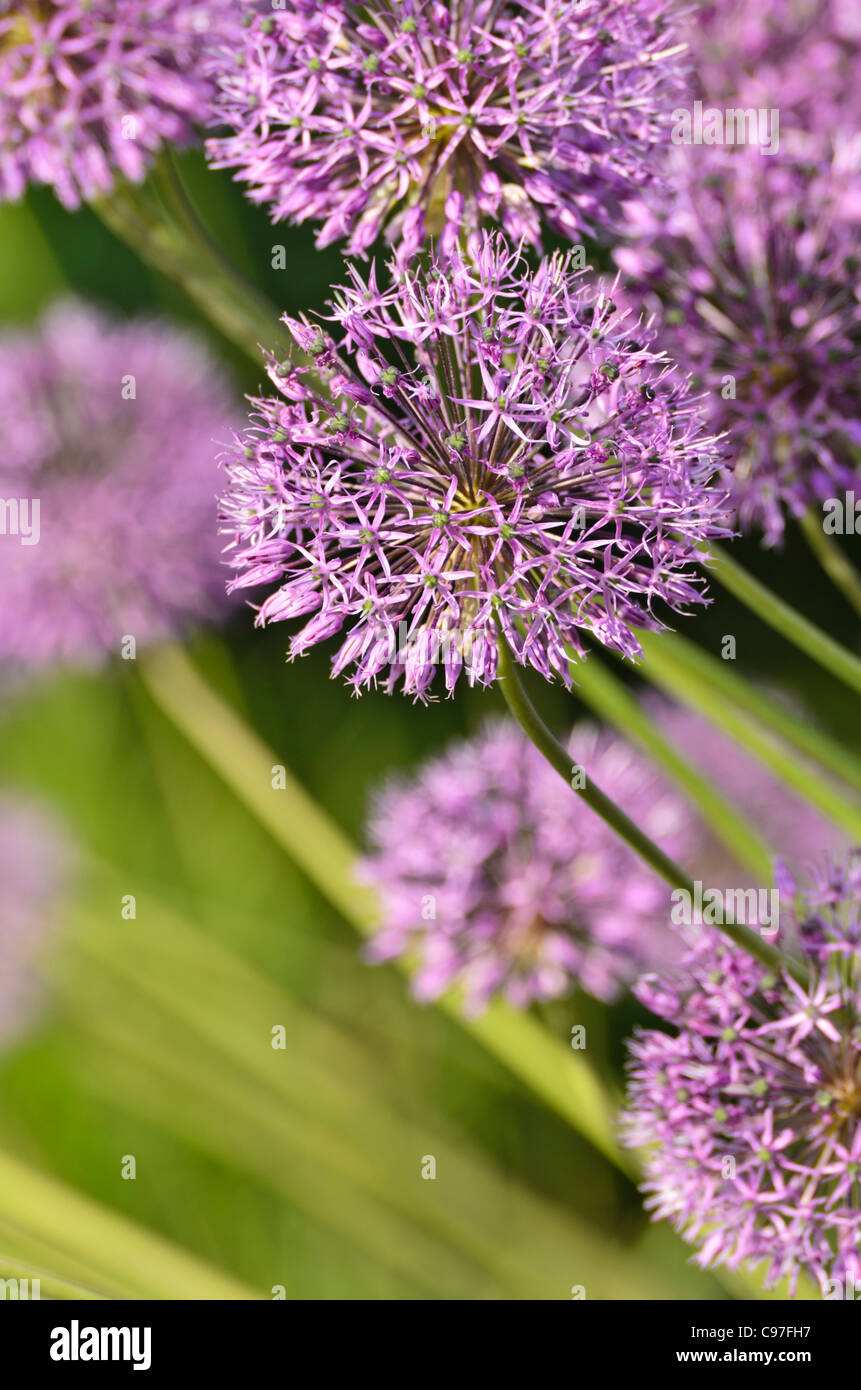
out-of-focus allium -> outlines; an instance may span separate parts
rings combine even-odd
[[[61,830],[43,811],[18,795],[3,793],[0,797],[0,880],[3,886],[0,896],[0,1044],[7,1044],[25,1025],[38,999],[38,960],[48,945],[59,909],[70,863],[69,847]]]
[[[788,156],[764,154],[755,147],[705,147],[683,157],[676,170],[676,197],[660,207],[628,206],[638,241],[615,252],[619,265],[640,284],[651,284],[662,301],[669,327],[664,339],[668,350],[705,388],[714,429],[727,432],[733,498],[742,528],[761,527],[769,545],[781,541],[787,512],[796,516],[837,492],[861,485],[858,360],[861,337],[859,293],[861,202],[861,146],[857,138],[839,142],[832,160],[817,167]]]
[[[703,1266],[767,1263],[768,1284],[806,1269],[827,1292],[829,1280],[861,1279],[861,855],[856,852],[844,865],[831,864],[803,894],[784,873],[781,888],[780,945],[800,950],[810,971],[809,988],[773,975],[714,931],[706,928],[681,967],[643,982],[636,991],[648,1008],[678,1028],[676,1035],[645,1029],[633,1039],[626,1127],[628,1143],[648,1146],[646,1191],[655,1219],[669,1218],[686,1239],[700,1246],[694,1259]]]
[[[754,6],[747,0],[707,0],[693,8],[682,35],[689,44],[693,96],[724,109],[778,109],[781,147],[812,159],[823,152],[841,129],[854,134],[858,124],[858,93],[861,86],[861,24],[856,0],[762,0]]]
[[[213,88],[202,70],[214,27],[233,20],[231,0],[0,0],[0,199],[18,198],[30,181],[51,186],[67,208],[111,191],[117,173],[140,182],[153,155],[164,143],[187,143],[195,126],[210,115]]]
[[[208,144],[214,166],[236,168],[255,202],[272,206],[273,218],[321,222],[318,246],[346,237],[351,253],[363,254],[384,228],[405,259],[415,254],[428,234],[450,243],[462,227],[475,228],[483,218],[496,218],[511,235],[538,243],[541,218],[567,236],[603,229],[619,217],[619,199],[655,177],[662,137],[680,80],[682,53],[665,0],[537,0],[523,4],[497,0],[460,0],[454,5],[428,0],[378,0],[362,6],[337,0],[290,0],[284,9],[249,12],[242,51],[227,43],[221,49],[219,114],[234,133]]]
[[[565,783],[513,724],[497,724],[428,764],[411,782],[393,782],[380,796],[370,826],[372,853],[362,866],[362,876],[381,892],[383,927],[368,949],[371,960],[382,961],[416,952],[419,964],[412,989],[422,999],[437,997],[456,980],[464,989],[466,1009],[475,1014],[498,992],[517,1005],[561,995],[576,986],[608,1000],[646,968],[653,968],[678,948],[668,924],[668,889]],[[686,860],[699,839],[686,807],[663,783],[648,763],[615,737],[586,725],[577,728],[569,744],[573,766],[581,767],[672,855]]]
[[[810,805],[796,796],[764,767],[699,716],[662,699],[646,697],[643,702],[678,752],[709,778],[724,797],[736,806],[779,858],[793,868],[845,852],[848,847],[845,835]],[[733,864],[724,845],[704,828],[702,840],[688,864],[690,872],[708,885],[723,886],[742,885],[753,886],[752,874]]]
[[[374,684],[384,670],[388,690],[403,675],[405,690],[424,698],[441,663],[451,691],[464,665],[472,682],[494,680],[500,629],[520,662],[569,681],[567,644],[579,651],[582,630],[630,657],[640,652],[633,626],[661,624],[652,607],[660,600],[676,611],[703,599],[695,545],[717,529],[722,496],[711,490],[718,444],[704,434],[687,383],[651,344],[654,333],[556,254],[531,273],[501,236],[482,236],[464,253],[382,291],[351,268],[351,284],[340,289],[331,314],[341,331],[338,344],[317,326],[287,320],[298,343],[328,376],[333,403],[314,395],[306,372],[272,364],[270,375],[285,397],[256,400],[252,428],[225,459],[231,483],[222,505],[223,531],[234,538],[235,586],[278,584],[259,609],[258,622],[313,615],[291,643],[291,656],[348,627],[332,673],[352,667],[354,688]]]
[[[493,993],[504,992],[517,1004],[566,992],[576,984],[605,999],[643,970],[678,959],[684,943],[670,928],[669,891],[564,783],[514,725],[498,724],[427,764],[414,778],[392,781],[376,799],[369,830],[372,852],[362,866],[363,877],[380,891],[383,925],[369,952],[378,961],[415,953],[420,963],[413,987],[420,997],[436,996],[456,979],[464,985],[468,1007],[480,1008]],[[747,885],[750,880],[664,776],[620,738],[589,724],[578,726],[569,744],[572,761],[637,819],[659,843],[709,886]],[[793,867],[804,863],[811,854],[842,852],[843,839],[809,808],[790,795],[765,771],[697,717],[663,700],[653,700],[650,711],[677,745],[753,818],[758,829]]]
[[[84,306],[64,304],[50,312],[35,331],[0,337],[0,414],[5,426],[0,461],[0,594],[0,663],[29,668],[61,662],[89,665],[119,652],[122,637],[133,636],[138,645],[170,635],[187,623],[218,613],[223,582],[214,523],[217,480],[215,437],[233,411],[229,389],[204,351],[192,338],[168,325],[151,322],[117,324]]]

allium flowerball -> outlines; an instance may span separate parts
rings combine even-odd
[[[677,169],[676,196],[657,207],[629,209],[639,240],[615,253],[620,266],[639,283],[653,286],[667,318],[666,347],[705,389],[712,427],[726,433],[732,497],[742,529],[761,530],[768,545],[781,542],[786,520],[861,485],[861,402],[857,364],[861,341],[861,239],[861,146],[857,138],[839,142],[830,161],[810,164],[782,153],[769,155],[752,146],[704,148],[686,152]]]
[[[542,219],[565,236],[604,230],[620,217],[620,198],[651,181],[659,167],[665,123],[680,85],[684,50],[665,0],[536,0],[532,3],[468,0],[448,5],[429,0],[375,0],[363,6],[331,0],[291,0],[276,10],[261,4],[246,15],[243,46],[221,46],[218,113],[233,133],[208,143],[214,167],[234,168],[255,202],[270,206],[274,219],[319,222],[318,246],[346,237],[350,253],[363,254],[383,230],[405,259],[414,255],[427,236],[451,241],[462,227],[472,228],[493,217],[515,238],[526,237],[537,246]]]
[[[19,795],[5,792],[0,797],[0,953],[0,1046],[9,1043],[27,1023],[39,998],[38,965],[40,957],[50,945],[71,863],[71,855],[65,836],[51,817]]]
[[[808,986],[774,974],[706,928],[681,967],[639,985],[637,992],[647,1007],[670,1024],[675,1031],[641,1030],[632,1042],[626,1126],[629,1143],[648,1146],[645,1191],[655,1219],[666,1218],[696,1247],[699,1265],[764,1266],[769,1286],[787,1275],[793,1288],[800,1271],[807,1271],[832,1298],[850,1280],[861,1281],[861,852],[841,864],[831,863],[803,893],[784,875],[781,884],[779,945],[798,953],[811,975]]]
[[[392,782],[379,797],[370,824],[371,852],[359,871],[381,893],[382,927],[368,951],[374,961],[415,954],[419,963],[412,987],[419,999],[435,998],[456,981],[464,991],[466,1010],[477,1014],[496,993],[518,1006],[568,993],[575,985],[604,1000],[611,999],[643,971],[677,951],[678,943],[668,927],[669,889],[564,782],[514,724],[500,723],[433,760],[410,782]],[[578,727],[569,743],[573,769],[581,768],[672,856],[688,860],[700,837],[683,802],[665,786],[652,767],[622,742],[590,725]]]
[[[188,143],[195,124],[204,122],[210,113],[213,88],[204,71],[205,57],[217,28],[232,21],[232,0],[0,0],[0,199],[18,198],[29,182],[50,185],[67,208],[111,191],[117,174],[139,182],[152,157],[164,143]]]
[[[335,338],[321,326],[287,320],[300,347],[316,360],[311,370],[271,364],[270,376],[282,395],[255,400],[252,427],[225,459],[230,484],[222,505],[223,529],[233,542],[234,587],[270,585],[257,617],[260,624],[303,616],[308,621],[291,640],[291,657],[336,634],[342,635],[332,674],[348,670],[354,689],[382,682],[425,698],[440,665],[451,691],[464,667],[473,683],[494,681],[500,632],[519,662],[569,681],[568,648],[580,651],[583,631],[630,657],[640,652],[634,626],[660,626],[665,608],[678,612],[703,599],[697,544],[720,528],[723,494],[712,488],[720,446],[704,432],[688,385],[654,345],[652,328],[618,308],[592,275],[573,271],[570,257],[553,255],[532,273],[502,236],[483,236],[445,262],[379,290],[373,271],[366,282],[354,267],[332,306]],[[328,381],[328,398],[315,392],[315,374]]]
[[[369,825],[370,852],[360,871],[381,896],[381,928],[369,951],[375,961],[414,955],[420,964],[412,985],[420,997],[434,996],[456,981],[464,987],[467,1006],[475,1010],[499,992],[518,1004],[565,993],[576,985],[607,999],[642,972],[679,957],[684,943],[671,924],[671,892],[556,775],[515,725],[498,723],[429,762],[415,776],[393,780],[376,797]],[[735,862],[678,791],[644,756],[613,734],[588,724],[577,726],[569,744],[573,765],[613,798],[668,852],[709,887],[752,886],[750,873]],[[660,699],[649,710],[675,745],[717,784],[728,798],[755,819],[756,828],[791,865],[801,864],[809,854],[842,852],[843,838],[813,810],[796,799],[757,764],[697,717]]]
[[[175,634],[189,623],[217,615],[223,607],[223,572],[216,533],[217,439],[234,410],[227,384],[197,341],[164,322],[117,323],[82,305],[64,304],[49,312],[35,330],[0,337],[0,417],[3,421],[3,446],[0,456],[0,665],[31,668],[62,662],[90,665],[120,653],[124,638],[134,638],[136,646]]]

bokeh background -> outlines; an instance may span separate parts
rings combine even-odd
[[[361,962],[359,937],[159,710],[133,662],[119,662],[98,676],[69,673],[0,695],[0,783],[39,796],[65,818],[81,851],[73,888],[64,904],[47,967],[45,1005],[36,1023],[0,1056],[0,1274],[43,1274],[43,1291],[131,1297],[259,1297],[387,1299],[569,1298],[579,1284],[590,1298],[682,1299],[748,1296],[753,1283],[697,1270],[669,1229],[649,1225],[633,1181],[523,1085],[450,1015],[412,1003],[400,973]],[[241,608],[223,628],[202,633],[188,645],[195,664],[358,846],[370,791],[388,772],[409,768],[502,709],[497,694],[466,691],[426,708],[380,694],[354,699],[329,675],[325,650],[287,666],[283,630],[256,631]],[[31,323],[46,305],[72,292],[121,316],[159,312],[194,326],[231,370],[237,398],[261,385],[262,372],[208,327],[179,290],[151,272],[86,209],[71,217],[47,192],[33,192],[24,203],[0,208],[1,328]],[[285,312],[320,309],[341,265],[338,251],[315,252],[310,231],[271,226],[230,181],[189,152],[181,167],[208,225],[245,272]],[[736,635],[739,672],[789,692],[847,747],[861,751],[861,725],[843,692],[717,589],[714,606],[683,629],[715,655],[725,634]],[[796,538],[778,555],[738,542],[735,553],[754,573],[856,650],[858,626]],[[619,1091],[626,1035],[646,1016],[632,1000],[609,1009],[577,996],[542,1010],[545,1024],[565,1045],[573,1023],[586,1023],[591,1064]],[[584,713],[576,697],[559,688],[536,691],[544,715],[561,731]],[[287,270],[270,267],[275,244],[287,246]],[[285,1027],[285,1050],[271,1049],[271,1028]],[[121,899],[136,896],[136,919],[122,918]],[[427,1155],[436,1158],[436,1179],[420,1176]],[[126,1155],[137,1162],[134,1181],[122,1178]]]

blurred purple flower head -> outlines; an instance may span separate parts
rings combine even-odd
[[[0,964],[0,1045],[8,1044],[27,1024],[39,996],[38,961],[50,942],[70,866],[71,854],[65,836],[53,819],[20,795],[4,792],[0,797]]]
[[[810,159],[823,154],[841,128],[850,134],[857,130],[861,81],[861,20],[856,0],[762,0],[754,6],[747,0],[706,0],[695,7],[681,35],[690,45],[692,91],[705,102],[727,108],[778,108],[781,146]]]
[[[450,241],[463,226],[475,229],[483,218],[495,218],[511,236],[539,244],[541,219],[566,236],[605,229],[619,217],[619,198],[650,181],[658,168],[663,127],[680,81],[682,50],[666,0],[542,0],[521,4],[498,0],[463,0],[447,5],[432,0],[375,0],[364,7],[335,0],[289,0],[285,8],[247,13],[243,49],[221,45],[219,114],[233,134],[208,142],[213,165],[237,169],[255,202],[271,206],[274,219],[321,222],[318,246],[347,237],[350,253],[362,255],[384,229],[405,259],[416,253],[428,235]]]
[[[800,951],[811,975],[808,988],[774,974],[706,928],[681,965],[641,983],[636,991],[648,1008],[678,1029],[674,1036],[655,1030],[640,1031],[631,1044],[630,1085],[625,1125],[629,1144],[649,1146],[645,1191],[655,1219],[668,1218],[686,1239],[697,1244],[696,1263],[756,1266],[765,1261],[769,1285],[788,1275],[793,1288],[801,1269],[813,1276],[828,1293],[830,1280],[861,1282],[861,1209],[857,1200],[861,1153],[861,852],[841,864],[832,861],[803,894],[784,870],[781,874],[781,946]]]
[[[65,303],[48,313],[36,330],[0,337],[0,415],[4,422],[4,445],[0,460],[0,663],[30,669],[59,662],[90,666],[120,652],[122,638],[132,635],[138,646],[170,635],[190,622],[216,615],[223,606],[223,577],[215,528],[217,479],[215,436],[233,412],[229,389],[203,349],[189,336],[168,325],[145,321],[118,324],[83,306]]]
[[[679,153],[675,198],[658,205],[628,206],[637,241],[616,251],[617,262],[639,287],[651,285],[661,302],[668,326],[663,342],[705,389],[713,428],[726,432],[732,497],[742,529],[761,528],[768,545],[781,541],[787,513],[795,516],[848,489],[861,487],[858,356],[861,340],[859,292],[861,201],[861,144],[857,137],[838,142],[830,161],[812,165],[782,152],[768,156],[753,146],[734,149],[713,146]]]
[[[493,995],[503,994],[517,1006],[566,994],[576,985],[602,999],[612,999],[640,973],[673,953],[678,943],[668,928],[668,889],[547,764],[516,726],[500,723],[433,760],[410,782],[393,782],[380,796],[370,824],[371,854],[361,867],[362,877],[381,892],[383,927],[368,949],[371,960],[382,961],[416,952],[419,964],[412,986],[419,999],[435,998],[456,981],[463,988],[467,1012],[479,1013]],[[683,801],[669,791],[648,763],[615,737],[586,725],[577,728],[569,744],[573,767],[580,766],[671,855],[687,859],[699,839]]]
[[[771,115],[769,144],[708,144],[673,148],[664,189],[649,190],[625,206],[633,245],[616,251],[617,262],[640,284],[651,283],[670,321],[666,346],[706,387],[714,428],[727,432],[733,499],[741,527],[762,529],[767,545],[781,542],[787,513],[796,516],[840,492],[861,485],[858,378],[855,363],[861,341],[859,290],[861,203],[861,143],[858,132],[861,79],[861,22],[851,0],[767,0],[755,7],[742,0],[698,5],[684,34],[691,47],[691,96],[722,113]]]
[[[311,615],[290,646],[291,657],[347,627],[332,674],[351,668],[354,688],[385,682],[425,699],[440,663],[450,692],[465,666],[470,682],[493,682],[500,630],[520,663],[569,681],[567,647],[580,651],[583,630],[629,657],[640,652],[634,626],[659,626],[658,600],[677,612],[703,600],[696,545],[721,529],[718,515],[725,498],[710,487],[718,456],[717,442],[704,433],[687,383],[652,345],[653,329],[617,307],[600,285],[572,270],[570,257],[553,255],[532,273],[501,235],[482,235],[447,260],[380,291],[373,268],[367,283],[352,266],[349,285],[339,290],[330,315],[341,331],[337,343],[318,326],[288,320],[298,343],[327,377],[331,399],[315,395],[309,373],[273,363],[269,375],[284,397],[256,400],[252,427],[226,458],[230,486],[222,504],[223,531],[233,538],[234,586],[278,584],[259,609],[258,622]]]
[[[204,73],[205,57],[215,26],[233,21],[231,0],[0,0],[0,199],[16,199],[30,182],[49,185],[67,208],[111,191],[117,174],[140,182],[154,153],[165,143],[188,143],[194,126],[210,116],[213,87]]]
[[[377,798],[369,824],[371,851],[360,872],[382,897],[382,927],[368,951],[376,962],[417,953],[419,964],[413,990],[422,998],[435,996],[455,981],[464,986],[467,1008],[479,1009],[497,992],[520,1004],[565,993],[577,985],[602,998],[611,998],[640,973],[677,959],[684,945],[670,925],[670,892],[559,777],[514,725],[500,723],[427,763],[413,778],[392,780]],[[613,734],[588,724],[577,726],[569,744],[573,763],[615,800],[667,851],[708,884],[747,886],[750,879],[652,763]],[[842,839],[819,815],[785,791],[771,776],[698,717],[656,698],[649,709],[668,737],[753,819],[759,832],[794,866],[812,854],[841,851]]]
[[[641,701],[673,746],[693,767],[705,775],[726,800],[735,806],[776,855],[795,869],[813,861],[844,854],[849,848],[846,835],[812,806],[793,793],[764,766],[694,712],[648,693]],[[711,833],[704,830],[703,839],[689,865],[692,873],[708,884],[731,886],[755,886],[752,874],[731,862],[725,845]],[[790,703],[782,691],[769,691],[782,704]],[[810,719],[810,712],[804,711],[803,717]]]

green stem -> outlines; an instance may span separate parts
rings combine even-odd
[[[723,698],[754,718],[761,726],[856,790],[861,791],[861,760],[845,747],[790,708],[786,708],[760,688],[751,684],[732,669],[732,662],[720,659],[678,633],[663,633],[659,637],[641,632],[639,636],[644,645],[651,644],[650,653],[658,644],[660,652],[686,671],[691,671]],[[721,702],[715,702],[715,712],[721,712]]]
[[[710,722],[751,753],[803,799],[815,806],[853,837],[861,840],[861,806],[844,796],[839,790],[793,755],[756,719],[734,707],[712,683],[707,670],[698,671],[694,665],[678,658],[673,643],[666,641],[666,636],[639,632],[646,658],[642,668],[646,676],[670,695],[698,711]]]
[[[249,301],[271,312],[262,294],[239,268],[206,226],[189,193],[172,150],[167,146],[160,155],[155,167],[154,181],[163,202],[172,213],[174,218],[184,229],[192,244],[197,248],[204,248],[209,263],[219,266],[223,273]]]
[[[556,739],[543,722],[525,692],[508,645],[500,639],[499,648],[499,678],[500,688],[511,713],[527,736],[548,762],[582,799],[593,810],[662,878],[673,887],[692,888],[692,882],[680,867],[655,844],[590,778],[586,777],[582,788],[574,786],[575,774],[579,771],[568,752]]]
[[[856,612],[861,616],[861,577],[845,556],[832,536],[825,534],[822,515],[810,509],[799,519],[800,528],[811,550],[828,576]]]
[[[164,196],[157,202],[150,189],[123,185],[111,197],[94,200],[92,206],[112,232],[128,244],[143,261],[179,286],[222,334],[245,351],[258,368],[262,362],[261,346],[270,347],[286,359],[304,361],[279,322],[279,313],[264,295],[251,285],[206,233],[172,167],[162,162],[156,178]]]
[[[832,639],[791,607],[732,560],[722,548],[710,542],[708,548],[711,559],[708,570],[723,586],[756,615],[820,665],[857,692],[861,693],[861,660]]]
[[[748,866],[758,879],[766,881],[771,877],[773,854],[772,849],[742,812],[722,795],[709,779],[683,757],[621,681],[606,668],[594,653],[584,662],[572,658],[571,668],[576,684],[576,694],[600,717],[614,726],[622,735],[640,748],[656,766],[672,778],[737,862]]]
[[[861,791],[861,759],[848,749],[803,717],[786,708],[760,688],[734,673],[731,663],[713,655],[677,632],[663,632],[660,639],[662,648],[690,670],[695,671],[728,701],[736,705],[785,742],[826,769],[856,791]]]
[[[574,786],[574,775],[577,770],[569,754],[546,727],[523,689],[512,655],[504,640],[499,641],[499,683],[509,710],[527,736],[547,761],[572,788],[640,858],[673,888],[695,897],[695,882],[668,856],[587,776],[582,787]],[[746,951],[773,972],[786,971],[802,984],[808,983],[806,973],[801,965],[785,956],[760,936],[734,921],[732,914],[724,913],[721,921],[715,923],[733,943]]]

